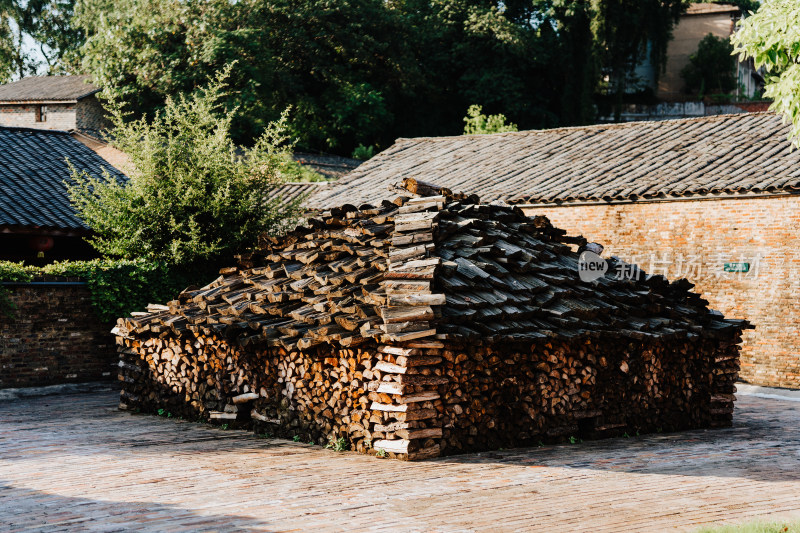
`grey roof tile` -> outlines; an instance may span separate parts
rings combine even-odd
[[[329,186],[329,182],[288,182],[277,187],[269,194],[268,199],[271,200],[279,199],[279,206],[287,206],[295,202],[299,201],[319,191],[324,190]]]
[[[92,175],[99,176],[106,170],[119,180],[127,179],[123,174],[86,146],[67,133],[58,131],[0,127],[0,226],[29,226],[76,230],[87,228],[76,216],[70,204],[64,181],[70,180],[70,172],[67,163],[67,159],[78,169],[84,169]]]
[[[779,116],[768,113],[752,113],[667,121],[601,125],[485,135],[430,138],[402,139],[325,190],[315,193],[306,203],[311,208],[327,208],[346,203],[357,205],[365,203],[377,204],[398,195],[392,186],[408,176],[458,191],[479,194],[487,201],[498,199],[513,202],[619,201],[712,193],[717,194],[794,191],[800,190],[800,151],[792,149],[787,139],[788,127]]]
[[[75,101],[100,91],[98,87],[88,82],[91,77],[84,75],[72,75],[68,76],[35,76],[24,78],[18,81],[0,85],[0,102],[26,102],[49,101]]]
[[[322,175],[328,179],[338,179],[356,168],[361,164],[360,160],[328,154],[313,154],[301,152],[296,152],[292,155],[294,160],[304,166],[308,167]]]

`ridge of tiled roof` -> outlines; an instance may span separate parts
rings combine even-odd
[[[481,194],[485,200],[501,200],[512,203],[613,202],[661,198],[770,192],[793,193],[800,191],[800,150],[795,150],[787,139],[789,127],[779,116],[769,113],[744,113],[685,119],[607,124],[492,134],[401,139],[335,183],[327,190],[314,194],[307,202],[308,207],[322,209],[344,204],[378,203],[397,195],[392,186],[406,177],[433,182],[453,190]]]
[[[0,86],[0,103],[33,102],[73,102],[99,92],[100,88],[88,82],[91,78],[86,75],[66,75],[62,76],[33,76],[9,83]]]
[[[240,256],[240,266],[223,269],[221,277],[203,288],[189,288],[165,306],[153,306],[150,312],[119,320],[115,333],[124,336],[189,333],[222,336],[242,345],[282,346],[287,350],[304,349],[317,344],[336,343],[348,347],[369,339],[388,342],[429,338],[492,342],[525,342],[549,338],[586,338],[608,336],[635,339],[677,339],[732,338],[748,325],[746,321],[724,319],[721,314],[708,309],[706,301],[690,290],[694,286],[684,279],[671,283],[661,276],[646,277],[642,272],[627,268],[634,275],[619,278],[612,274],[593,282],[580,281],[579,256],[571,245],[586,243],[581,237],[567,237],[544,217],[528,217],[519,209],[506,204],[481,204],[476,197],[449,196],[406,198],[376,206],[344,206],[327,211],[282,237],[263,237],[255,252]],[[619,264],[612,259],[609,269]]]
[[[64,182],[71,180],[67,159],[79,170],[84,170],[99,177],[104,169],[119,180],[126,179],[123,174],[92,150],[71,136],[69,132],[26,128],[0,127],[0,226],[48,228],[52,229],[86,231],[86,225],[77,218],[69,200]]]
[[[315,154],[303,152],[295,152],[292,157],[297,163],[308,167],[322,175],[328,179],[338,179],[359,166],[363,162],[359,160],[330,154]]]
[[[720,13],[738,13],[742,10],[737,6],[729,4],[705,3],[693,3],[687,8],[686,15],[696,15]]]

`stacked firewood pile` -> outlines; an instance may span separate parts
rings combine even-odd
[[[119,321],[116,331],[121,355],[122,407],[200,417],[224,424],[253,425],[256,430],[318,442],[342,439],[357,451],[410,459],[532,442],[730,424],[738,366],[739,337],[747,322],[727,320],[710,310],[684,279],[673,283],[638,272],[625,280],[607,276],[588,284],[579,280],[576,248],[586,241],[566,236],[543,217],[530,218],[511,206],[490,204],[408,179],[406,195],[380,206],[346,206],[326,212],[282,238],[264,238],[256,251],[239,257],[240,266],[223,269],[220,278],[203,288],[189,288],[172,301]]]
[[[727,342],[704,342],[700,350],[695,343],[675,341],[662,344],[601,340],[595,342],[550,340],[501,348],[491,345],[453,345],[443,352],[445,373],[450,379],[442,394],[445,403],[443,448],[446,453],[503,448],[572,439],[594,438],[705,427],[730,426],[738,366],[738,337]],[[712,357],[697,357],[698,352]]]

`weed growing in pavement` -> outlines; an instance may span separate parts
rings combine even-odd
[[[326,449],[331,449],[336,452],[341,452],[349,450],[349,445],[346,440],[342,437],[335,439],[331,436],[327,445],[326,444]]]

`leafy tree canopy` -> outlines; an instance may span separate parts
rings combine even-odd
[[[689,0],[326,0],[0,0],[0,38],[0,71],[20,75],[31,72],[30,58],[21,58],[17,27],[43,46],[51,70],[90,73],[116,100],[129,102],[138,117],[163,107],[168,95],[189,94],[202,86],[207,78],[232,61],[239,60],[229,79],[231,89],[220,103],[227,109],[240,109],[230,126],[235,141],[249,144],[291,104],[294,113],[288,125],[300,148],[350,155],[359,146],[383,148],[401,136],[455,134],[463,128],[463,110],[478,101],[489,114],[501,113],[524,129],[594,122],[598,102],[612,102],[618,111],[627,95],[638,90],[634,67],[648,56],[656,68],[664,64],[666,46],[673,24]]]
[[[77,61],[76,51],[83,41],[82,32],[72,24],[75,0],[0,0],[0,84],[9,81],[13,76],[22,77],[36,73],[59,74],[70,71]],[[35,45],[36,55],[25,45],[26,39]]]
[[[418,76],[415,59],[405,52],[409,38],[395,13],[378,0],[241,0],[80,0],[75,21],[88,37],[82,49],[84,68],[117,99],[131,102],[132,108],[149,113],[160,107],[168,95],[191,92],[203,84],[207,77],[232,61],[239,61],[230,78],[231,89],[224,103],[240,110],[232,125],[234,136],[242,141],[255,138],[271,120],[276,120],[287,106],[293,105],[291,129],[304,147],[332,149],[348,154],[359,144],[371,145],[376,138],[385,141],[399,106],[393,104],[404,93],[411,92]]]
[[[282,168],[289,164],[285,112],[278,122],[270,124],[251,148],[239,148],[230,138],[231,115],[221,112],[220,103],[225,97],[226,80],[231,70],[229,66],[214,78],[209,85],[187,97],[168,98],[163,109],[150,120],[144,118],[127,121],[120,103],[112,101],[110,107],[114,123],[113,144],[130,156],[129,184],[120,184],[109,176],[95,177],[75,169],[69,189],[70,198],[78,214],[96,233],[89,242],[106,257],[129,259],[141,258],[181,265],[229,260],[232,255],[254,245],[259,233],[280,231],[294,216],[295,206],[283,207],[279,198],[269,198],[282,180]]]
[[[773,100],[770,109],[783,114],[793,126],[790,136],[796,146],[800,147],[800,3],[795,0],[763,0],[761,6],[755,14],[742,20],[739,28],[732,38],[735,51],[743,58],[752,58],[757,68],[763,66],[767,71],[764,96]]]
[[[595,40],[600,69],[607,93],[613,95],[615,115],[618,120],[623,101],[630,88],[637,83],[634,74],[637,65],[647,58],[655,68],[656,76],[665,67],[668,42],[671,38],[673,25],[691,2],[684,0],[592,0],[591,5],[591,25]]]

